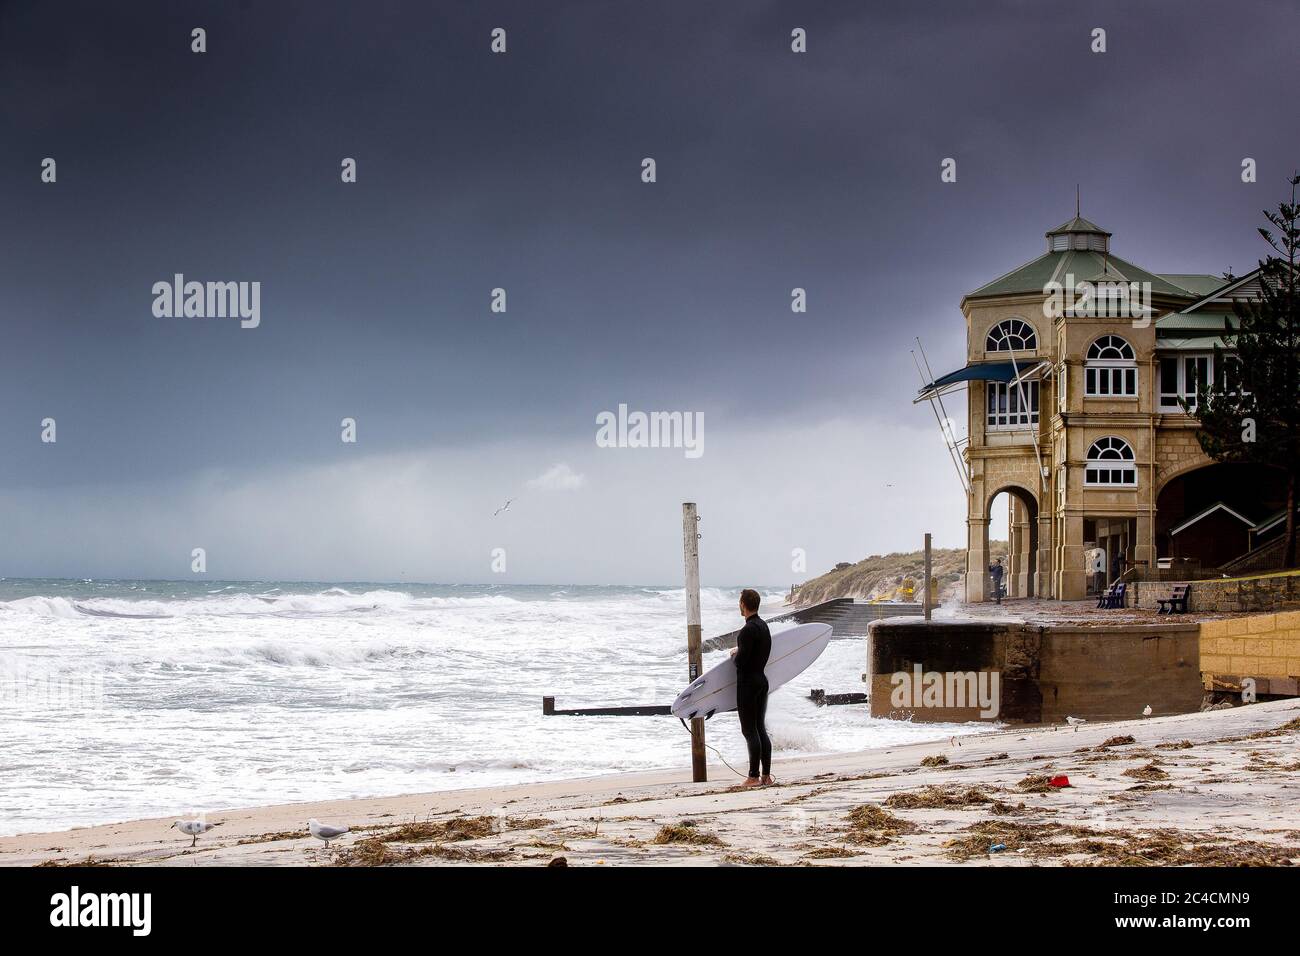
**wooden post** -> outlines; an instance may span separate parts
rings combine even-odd
[[[931,533],[925,533],[924,540],[924,576],[923,587],[924,591],[923,604],[924,620],[930,620],[932,616],[931,592],[932,572],[932,538]]]
[[[702,634],[699,573],[698,520],[696,503],[687,502],[682,504],[683,522],[683,538],[687,618],[688,682],[696,680],[702,674]],[[690,721],[693,782],[703,782],[707,780],[704,719],[695,718]]]

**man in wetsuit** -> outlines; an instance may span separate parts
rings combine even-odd
[[[742,733],[747,743],[749,758],[749,775],[742,786],[749,787],[771,784],[771,742],[765,727],[768,686],[765,670],[771,650],[771,637],[768,625],[757,615],[761,598],[754,589],[744,589],[740,595],[739,608],[746,622],[738,634],[737,647],[732,651],[737,673],[737,709]]]

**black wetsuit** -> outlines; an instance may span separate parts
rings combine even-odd
[[[750,616],[738,636],[738,651],[734,658],[737,672],[737,709],[742,733],[747,743],[750,763],[749,776],[758,778],[761,764],[762,775],[769,775],[771,768],[771,743],[765,727],[765,716],[768,692],[768,682],[764,672],[771,650],[771,635],[767,624],[755,614]]]

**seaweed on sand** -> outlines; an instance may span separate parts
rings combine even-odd
[[[804,859],[833,859],[850,858],[857,855],[855,852],[843,847],[834,846],[818,847],[802,855]]]
[[[1295,717],[1284,724],[1271,730],[1254,732],[1238,739],[1260,739],[1281,736],[1291,732],[1300,732],[1300,717]]]
[[[955,807],[969,807],[993,803],[994,799],[978,787],[966,787],[959,785],[949,785],[935,786],[931,785],[915,791],[902,792],[893,794],[884,801],[884,806],[896,809],[929,809]]]
[[[454,817],[447,820],[434,822],[428,821],[404,824],[377,838],[382,842],[391,843],[445,842],[478,839],[493,835],[497,832],[497,818],[484,815],[473,817]]]
[[[862,845],[881,846],[900,835],[914,832],[918,829],[916,825],[895,815],[875,804],[865,804],[851,810],[847,816],[849,826],[845,838],[851,842]]]
[[[307,835],[304,830],[296,831],[279,831],[261,834],[255,836],[243,838],[236,841],[236,845],[244,845],[286,841],[301,839]]]
[[[1101,865],[1133,866],[1290,866],[1300,859],[1300,847],[1290,847],[1236,839],[1221,834],[1207,835],[1166,828],[1130,837],[1119,843],[1108,843],[1097,852]]]
[[[449,860],[483,862],[500,860],[511,856],[510,851],[449,846],[438,844],[413,847],[393,848],[381,838],[373,837],[358,841],[350,846],[339,851],[332,865],[344,867],[374,867],[395,865],[426,857],[432,857]]]
[[[761,854],[752,854],[748,855],[737,853],[728,853],[723,856],[724,862],[738,865],[761,866],[781,866],[785,865],[775,858]]]
[[[113,858],[97,858],[92,854],[79,861],[72,861],[65,859],[50,859],[34,865],[38,868],[69,867],[114,867],[120,865],[123,861]]]
[[[1090,840],[1106,834],[1091,828],[1050,823],[1023,823],[990,820],[976,822],[965,829],[971,834],[945,843],[949,855],[956,860],[963,861],[988,855],[992,845],[1004,844],[1007,852],[1023,851],[1034,856],[1044,856],[1064,852],[1081,852],[1063,850],[1060,844],[1053,846],[1054,839],[1064,836]]]
[[[679,844],[721,846],[727,845],[715,835],[699,829],[697,823],[692,820],[684,820],[677,823],[662,826],[651,842],[658,845]]]
[[[1121,775],[1145,781],[1155,781],[1168,779],[1170,775],[1159,766],[1154,760],[1141,767],[1128,768]]]
[[[1290,866],[1300,859],[1300,847],[1274,845],[1233,838],[1229,835],[1197,833],[1168,828],[1136,833],[1095,830],[1087,827],[1052,824],[1021,824],[993,821],[982,821],[967,828],[971,835],[945,844],[953,859],[967,860],[987,854],[992,843],[1004,843],[1009,852],[1023,851],[1030,858],[1045,859],[1078,856],[1090,857],[1076,865],[1146,866]]]

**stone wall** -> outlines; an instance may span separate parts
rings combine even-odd
[[[1182,583],[1191,585],[1188,608],[1189,612],[1226,612],[1235,613],[1300,609],[1300,574],[1292,573],[1253,578],[1213,579],[1186,581],[1151,581],[1137,582],[1129,588],[1130,601],[1133,607],[1158,608],[1158,600],[1169,596],[1173,585]]]
[[[1294,695],[1300,692],[1300,610],[1203,622],[1201,626],[1201,667],[1207,689],[1240,690],[1242,678],[1255,679],[1257,695]]]
[[[1189,427],[1184,423],[1178,422],[1178,416],[1165,416],[1170,422],[1177,422],[1183,426],[1164,424],[1156,430],[1156,488],[1161,489],[1171,478],[1212,461],[1201,448],[1196,436],[1195,427]]]
[[[1155,714],[1186,713],[1198,709],[1203,697],[1198,625],[1176,621],[1151,625],[1123,625],[1111,627],[1043,626],[1009,622],[891,620],[872,623],[867,644],[872,716],[923,721],[980,721],[1022,723],[1058,723],[1071,716],[1092,720],[1137,718],[1148,705]],[[947,691],[989,687],[997,674],[998,706],[996,715],[988,715],[973,701],[954,696]],[[932,700],[916,690],[922,682],[935,691]]]

